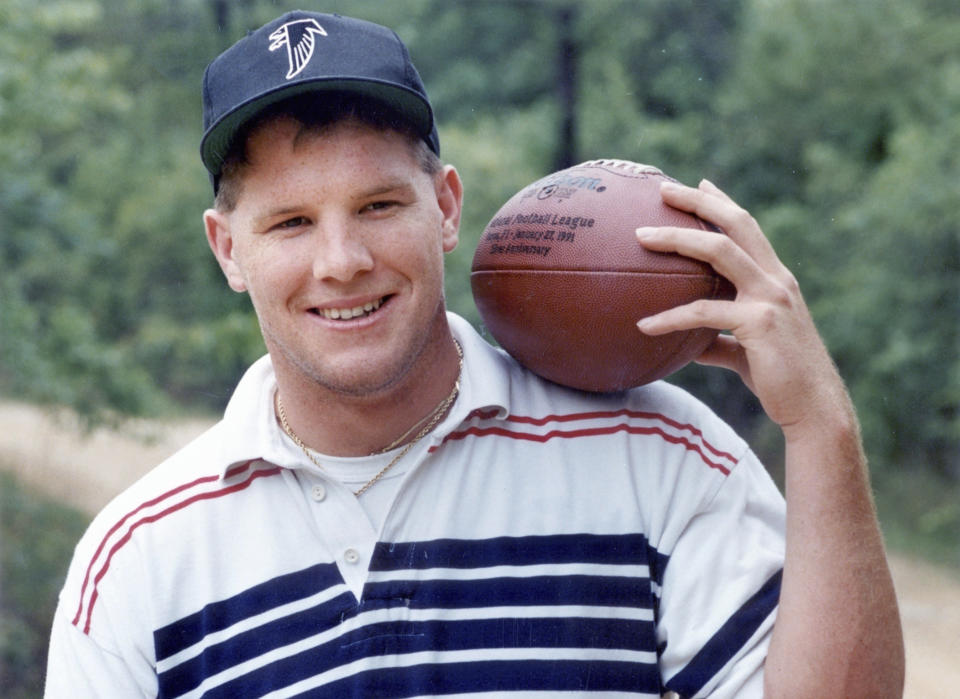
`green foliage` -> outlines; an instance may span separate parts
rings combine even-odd
[[[123,363],[123,351],[106,345],[92,323],[86,292],[90,278],[90,260],[102,248],[97,219],[70,191],[76,170],[86,151],[76,147],[79,141],[94,147],[104,137],[97,125],[117,119],[130,106],[127,97],[114,81],[118,65],[113,56],[96,50],[87,33],[103,17],[99,3],[76,1],[38,4],[13,0],[0,7],[0,132],[0,209],[1,213],[0,268],[4,293],[0,298],[0,335],[4,353],[0,360],[0,387],[41,400],[69,402],[95,414],[108,408],[143,413],[156,391],[136,370],[116,372]]]
[[[235,311],[206,320],[185,324],[173,318],[158,316],[145,323],[139,330],[135,356],[139,365],[154,376],[163,376],[165,392],[184,406],[224,406],[233,391],[238,378],[253,361],[266,352],[256,320],[251,312]]]
[[[858,404],[874,468],[885,473],[922,467],[954,480],[960,472],[960,377],[957,153],[960,146],[960,11],[942,0],[858,0],[843,5],[825,0],[653,0],[641,4],[627,0],[457,0],[331,0],[322,7],[392,25],[407,42],[436,103],[444,157],[458,166],[467,188],[460,246],[448,259],[447,297],[450,308],[478,323],[468,282],[473,250],[486,221],[515,190],[550,171],[565,148],[578,158],[619,157],[652,163],[689,184],[708,176],[752,211],[796,275]],[[92,422],[112,415],[220,408],[243,367],[264,350],[245,297],[228,291],[204,241],[200,217],[212,194],[196,153],[201,129],[198,88],[205,63],[250,28],[302,3],[261,0],[60,0],[42,3],[8,0],[0,6],[0,300],[0,391],[79,407]],[[779,450],[754,402],[735,376],[691,366],[675,379],[704,397],[753,442],[772,445],[762,456],[772,462]],[[565,142],[558,75],[564,50],[577,60],[574,142]],[[570,14],[573,45],[564,47],[561,14]]]
[[[154,348],[155,334],[144,338],[144,330],[165,322],[182,335],[178,345],[197,347],[191,324],[229,325],[223,318],[245,307],[244,300],[227,291],[203,239],[200,214],[210,201],[209,185],[196,156],[199,109],[196,85],[211,50],[203,40],[211,22],[206,3],[196,0],[189,4],[105,2],[11,3],[0,8],[0,126],[7,137],[0,144],[0,207],[2,226],[0,269],[4,292],[0,300],[0,389],[41,401],[70,404],[92,423],[116,414],[153,414],[168,406],[168,383],[176,396],[180,378],[156,373],[140,360]],[[201,389],[199,407],[207,410],[222,405],[224,395]],[[249,357],[262,350],[262,342],[244,339],[245,346],[227,351]],[[224,384],[224,376],[215,376],[211,384]],[[148,37],[131,44],[129,36]]]
[[[721,126],[730,139],[719,145],[715,155],[734,192],[753,210],[785,261],[798,276],[825,337],[851,387],[862,417],[866,442],[876,470],[931,468],[955,478],[960,474],[960,365],[960,250],[957,142],[960,80],[960,15],[955,8],[896,0],[839,6],[826,0],[755,1],[744,14],[743,39],[738,61],[720,101]]]
[[[49,632],[59,591],[62,586],[75,542],[79,539],[89,520],[85,515],[37,496],[20,486],[13,477],[3,472],[0,463],[0,675],[3,679],[3,696],[13,699],[39,697],[42,693]]]
[[[867,182],[862,199],[838,210],[838,232],[857,244],[837,286],[840,302],[829,313],[825,328],[832,340],[839,361],[851,366],[852,388],[862,410],[865,433],[874,450],[903,469],[929,468],[946,475],[957,475],[960,438],[960,242],[957,219],[958,196],[949,189],[931,186],[936,182],[956,182],[960,176],[960,125],[955,118],[928,126],[913,123],[891,135],[891,155]],[[955,103],[960,110],[960,94],[955,94]]]

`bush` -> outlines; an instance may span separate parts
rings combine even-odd
[[[80,537],[90,520],[85,514],[38,496],[22,487],[13,476],[0,471],[0,675],[3,679],[3,695],[8,699],[42,696],[49,633],[59,591],[65,578],[75,543]]]

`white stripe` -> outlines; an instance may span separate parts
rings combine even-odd
[[[379,582],[409,580],[427,581],[432,580],[483,580],[499,578],[566,577],[573,575],[634,578],[649,578],[649,569],[647,565],[639,564],[620,565],[612,564],[593,564],[579,562],[565,564],[507,565],[478,568],[452,568],[402,569],[386,571],[371,571],[367,582]]]
[[[604,619],[650,622],[654,621],[652,609],[628,607],[560,605],[556,606],[510,606],[455,609],[408,609],[403,620],[420,621],[463,621],[493,619],[529,619],[552,618],[562,619],[581,618]],[[361,616],[367,624],[366,616],[374,611]]]

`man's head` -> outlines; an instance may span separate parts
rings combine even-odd
[[[347,18],[295,13],[274,21],[228,50],[208,68],[204,86],[205,135],[201,151],[217,192],[216,206],[203,214],[208,240],[231,288],[250,295],[278,378],[289,393],[307,387],[353,399],[427,387],[441,394],[450,390],[436,366],[439,356],[453,357],[443,298],[443,258],[457,243],[463,189],[454,167],[439,163],[437,138],[429,103],[403,46],[391,31]],[[289,48],[279,63],[271,53]]]
[[[313,124],[325,125],[344,113],[365,123],[388,128],[415,136],[434,154],[439,155],[439,143],[431,106],[422,82],[402,42],[393,31],[373,23],[341,16],[297,11],[286,14],[247,35],[214,60],[205,71],[203,86],[204,134],[200,151],[217,193],[226,163],[242,159],[243,141],[250,132],[250,127],[277,108],[290,110],[291,98],[306,97],[295,109],[295,118],[311,129]],[[307,116],[303,104],[318,112],[317,116]]]

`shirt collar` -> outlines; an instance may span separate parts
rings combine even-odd
[[[299,455],[290,449],[276,421],[274,402],[276,381],[269,355],[265,355],[251,365],[239,382],[226,408],[220,427],[222,432],[219,463],[221,479],[236,464],[260,459],[281,467],[294,468],[300,464]],[[501,419],[509,415],[510,361],[505,353],[490,346],[465,319],[448,312],[448,321],[454,336],[460,344],[464,355],[464,365],[460,393],[449,416],[430,434],[431,443],[438,444],[472,414],[478,411],[494,412]]]

